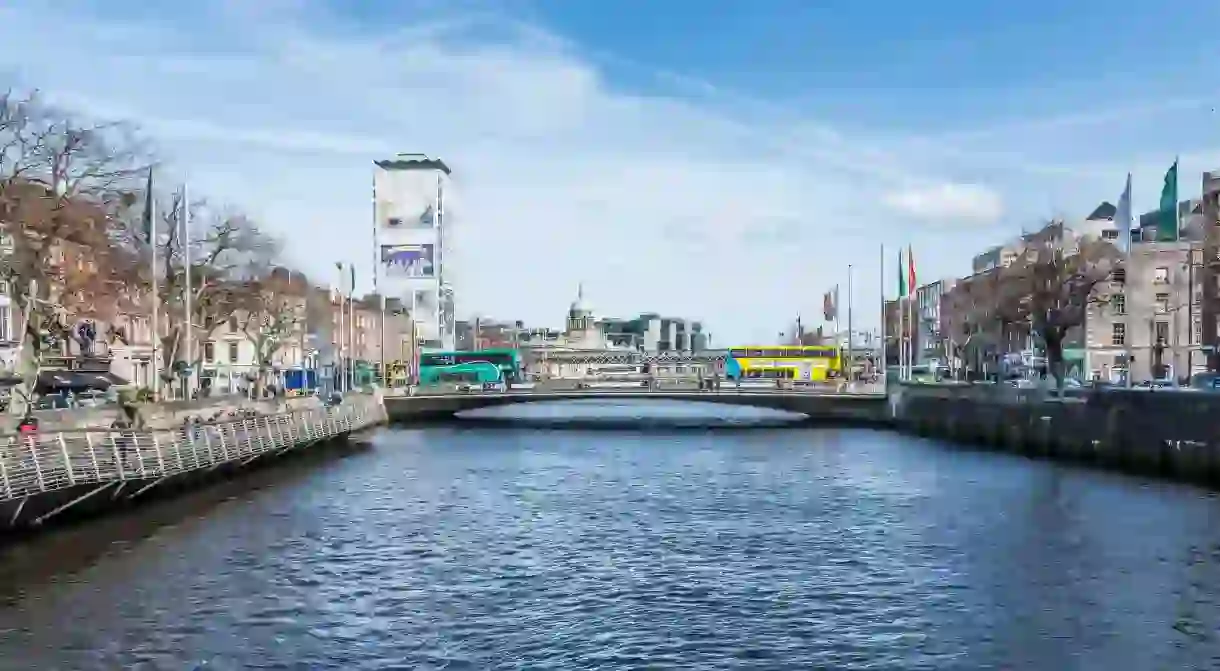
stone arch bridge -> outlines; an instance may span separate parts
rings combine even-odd
[[[871,424],[883,424],[889,422],[890,410],[885,393],[819,393],[772,390],[671,391],[659,390],[586,389],[558,391],[513,391],[497,393],[445,394],[407,396],[385,396],[384,402],[390,423],[405,423],[451,419],[458,413],[483,408],[532,403],[575,401],[579,400],[699,402],[751,407],[805,414],[812,422],[857,422]]]

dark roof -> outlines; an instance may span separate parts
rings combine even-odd
[[[1114,218],[1117,212],[1116,206],[1107,201],[1103,201],[1086,219],[1088,221],[1111,220]]]
[[[426,170],[431,169],[443,171],[447,176],[451,174],[450,168],[440,159],[432,159],[422,154],[401,154],[394,159],[374,161],[375,165],[386,170]]]

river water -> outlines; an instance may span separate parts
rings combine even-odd
[[[291,462],[203,492],[47,535],[0,556],[0,669],[896,669],[1174,670],[1220,668],[1220,501],[1200,490],[855,429],[774,429],[640,433],[453,426],[380,432],[369,449]]]

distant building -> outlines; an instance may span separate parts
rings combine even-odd
[[[532,372],[554,377],[580,377],[598,366],[565,362],[563,356],[582,352],[595,353],[632,352],[649,353],[672,352],[698,352],[710,349],[710,336],[699,321],[646,313],[631,319],[597,317],[581,286],[568,310],[562,329],[527,327],[521,320],[501,321],[490,318],[469,319],[456,322],[455,331],[459,348],[465,350],[495,347],[516,347],[521,349]]]
[[[952,290],[957,281],[952,278],[944,278],[916,287],[914,291],[914,298],[912,330],[914,341],[912,362],[916,365],[929,365],[934,362],[944,364],[949,360],[951,353],[947,330],[941,318],[942,301],[945,294]]]

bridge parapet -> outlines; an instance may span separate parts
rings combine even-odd
[[[817,393],[773,390],[672,391],[656,390],[587,389],[589,390],[534,391],[458,394],[419,394],[412,396],[387,396],[384,400],[387,416],[391,422],[404,422],[450,418],[457,413],[484,408],[518,404],[587,400],[680,401],[744,406],[803,414],[812,420],[861,422],[879,425],[888,421],[888,408],[885,395],[872,390],[849,393]]]

